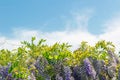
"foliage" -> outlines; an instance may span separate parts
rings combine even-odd
[[[113,52],[114,53],[115,46],[110,42],[107,42],[103,40],[96,43],[95,46],[91,46],[86,43],[88,42],[81,42],[80,47],[76,50],[72,52],[69,48],[72,46],[67,43],[65,43],[59,44],[61,43],[56,43],[52,45],[48,45],[44,43],[47,41],[43,39],[39,40],[36,44],[36,38],[34,37],[32,37],[31,42],[24,41],[20,43],[23,45],[18,48],[11,51],[4,49],[0,50],[0,67],[1,65],[0,71],[0,75],[3,76],[5,75],[2,73],[1,72],[3,68],[9,65],[9,67],[7,70],[7,76],[4,77],[6,80],[9,76],[10,73],[10,78],[20,79],[24,79],[27,80],[29,76],[32,80],[34,78],[37,80],[41,80],[50,79],[54,80],[55,79],[57,75],[62,76],[63,76],[63,78],[67,80],[67,78],[68,76],[70,80],[70,78],[72,72],[70,69],[70,68],[78,66],[83,65],[84,61],[86,58],[90,58],[98,60],[103,60],[106,64],[107,65],[109,63],[110,57],[108,53],[109,50]],[[85,68],[88,70],[89,70],[89,68]],[[5,68],[4,68],[5,70],[7,69]],[[66,74],[65,75],[65,76],[62,75]],[[67,70],[68,68],[68,72]]]

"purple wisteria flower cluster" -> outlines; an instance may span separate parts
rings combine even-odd
[[[0,80],[12,80],[13,78],[12,77],[12,73],[9,73],[9,69],[11,67],[9,66],[2,67],[4,66],[0,67]]]
[[[87,57],[84,61],[84,65],[86,73],[86,74],[94,79],[96,78],[96,72],[93,67],[91,63]]]
[[[70,67],[66,66],[64,67],[65,79],[66,80],[71,80],[71,75],[72,71],[71,71]]]

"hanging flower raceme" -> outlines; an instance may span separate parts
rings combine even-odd
[[[95,79],[96,77],[96,72],[91,64],[91,63],[87,57],[84,61],[84,65],[85,69],[87,75]]]
[[[71,80],[71,75],[72,71],[71,71],[70,67],[66,66],[64,67],[65,79],[66,80]]]

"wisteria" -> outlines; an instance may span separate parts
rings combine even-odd
[[[57,74],[55,79],[58,80],[63,80],[63,77],[58,74]]]
[[[9,73],[9,70],[10,66],[6,66],[4,67],[0,67],[0,79],[3,80],[7,80],[5,79],[9,80],[12,80],[13,79],[12,74],[13,73]]]
[[[70,80],[71,76],[71,72],[72,74],[70,67],[66,66],[68,67],[64,67],[65,79],[66,80]]]
[[[87,57],[84,61],[84,65],[86,72],[88,76],[92,76],[94,80],[96,77],[96,73],[91,63]]]
[[[22,42],[22,46],[18,48],[11,51],[4,49],[0,50],[0,80],[119,80],[120,78],[120,69],[119,58],[114,52],[114,48],[112,44],[112,43],[107,42],[103,41],[99,41],[93,46],[88,45],[86,42],[81,42],[81,44],[79,48],[74,51],[71,51],[70,49],[70,45],[66,43],[61,43],[63,44],[57,43],[56,43],[52,45],[48,45],[44,43],[46,41],[43,39],[39,40],[38,43],[34,43],[35,39],[35,37],[33,37],[30,43],[26,41]],[[109,43],[109,47],[108,45]],[[111,43],[111,47],[110,45]]]

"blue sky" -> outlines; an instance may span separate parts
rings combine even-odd
[[[72,12],[80,12],[80,13],[87,11],[85,10],[90,10],[92,11],[90,19],[88,23],[88,31],[94,34],[100,34],[102,31],[102,24],[104,24],[104,22],[120,11],[120,0],[0,0],[0,31],[2,35],[10,36],[7,34],[10,34],[14,28],[20,28],[35,29],[48,32],[49,31],[60,31],[65,29],[65,20],[70,19],[72,14]],[[76,26],[73,27],[76,28]]]
[[[43,38],[47,39],[49,44],[56,42],[68,42],[74,46],[77,47],[80,42],[84,40],[90,42],[88,43],[92,44],[97,41],[103,39],[108,41],[112,41],[117,47],[119,50],[120,46],[117,45],[120,44],[120,34],[119,36],[120,30],[120,0],[0,0],[0,44],[5,44],[0,48],[7,48],[5,47],[12,48],[9,46],[13,44],[15,45],[22,40],[28,40],[32,37],[30,36],[35,36],[39,38]]]

